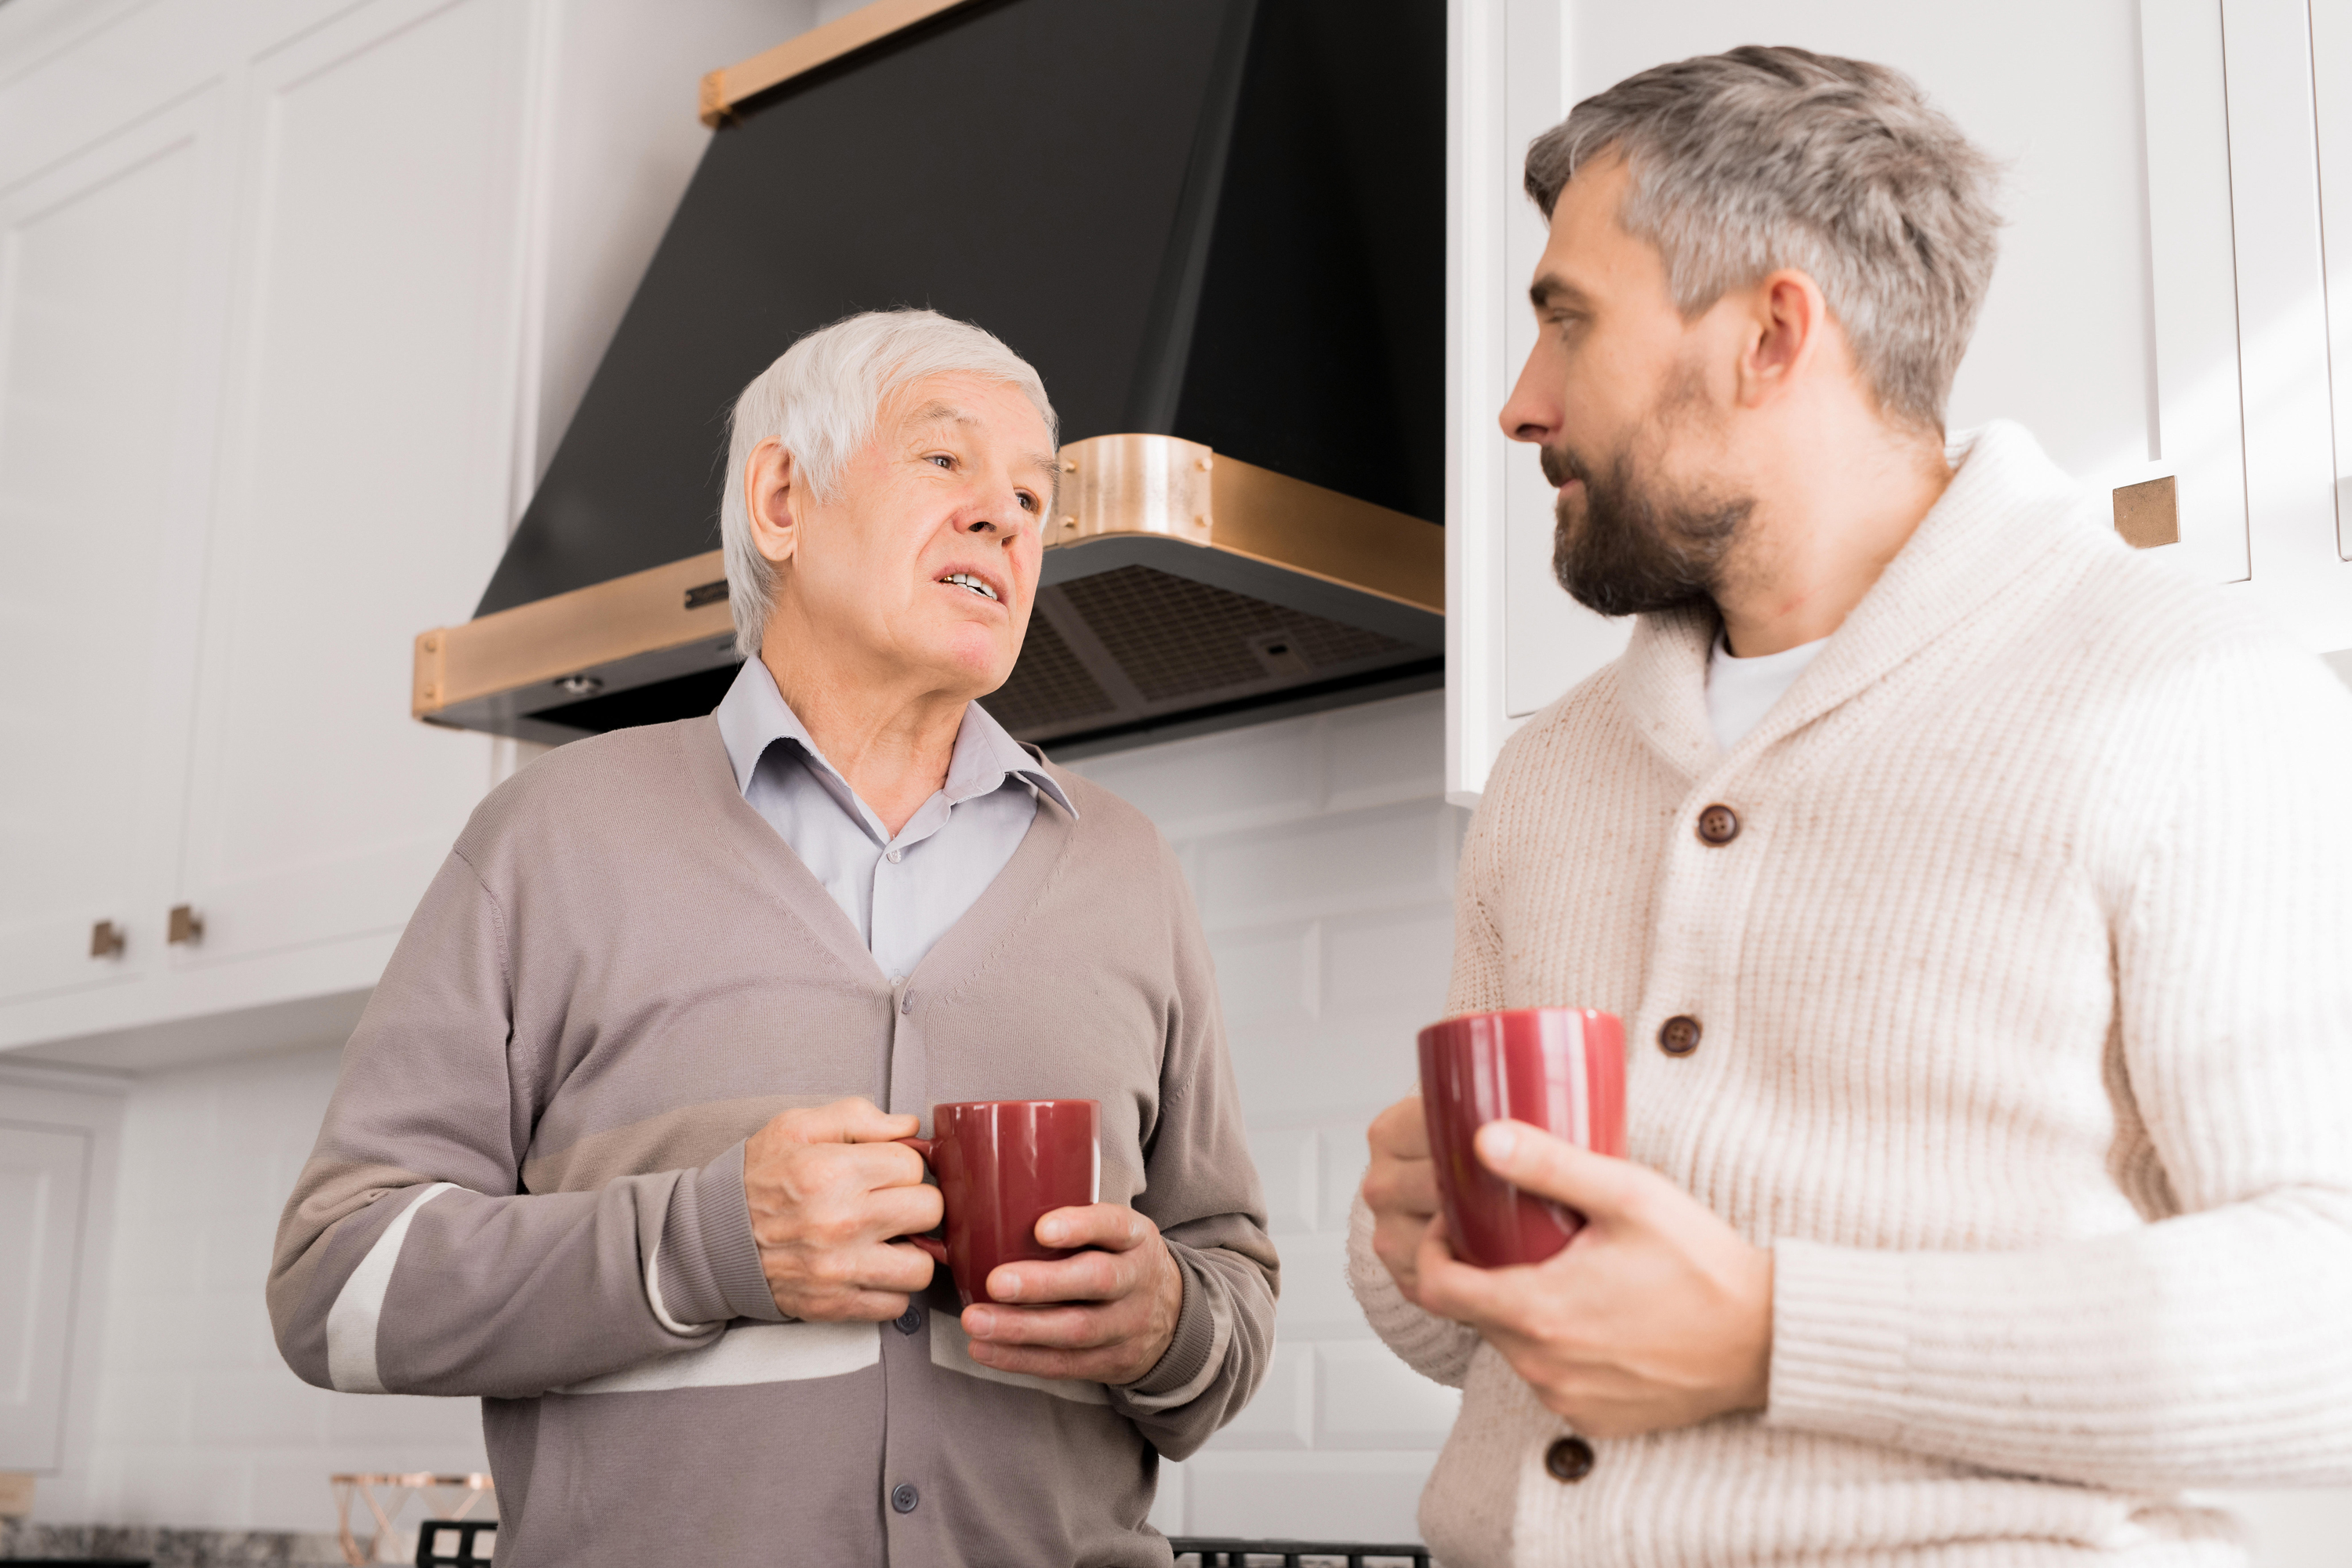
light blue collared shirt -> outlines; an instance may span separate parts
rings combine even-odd
[[[1034,820],[1040,791],[1075,816],[1075,808],[1044,767],[977,704],[967,704],[943,785],[920,805],[894,837],[818,750],[760,658],[747,660],[714,714],[743,798],[768,821],[847,914],[883,973],[897,984],[969,910],[1010,860]]]

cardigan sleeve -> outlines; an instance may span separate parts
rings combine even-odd
[[[1348,1242],[1348,1275],[1350,1288],[1375,1332],[1410,1366],[1442,1384],[1461,1387],[1479,1338],[1474,1328],[1434,1316],[1407,1300],[1372,1248],[1373,1219],[1360,1193],[1351,1205]],[[1451,1016],[1505,1006],[1501,941],[1489,909],[1487,870],[1492,862],[1494,791],[1483,797],[1465,842],[1455,890],[1455,940],[1446,1012]]]
[[[346,1392],[529,1396],[710,1342],[735,1317],[781,1318],[764,1285],[744,1195],[740,1143],[700,1168],[618,1177],[596,1191],[525,1193],[520,1179],[521,1136],[509,1070],[511,1005],[503,912],[470,863],[453,852],[425,895],[343,1052],[341,1076],[317,1143],[279,1222],[267,1298],[278,1344],[290,1367],[309,1383]]]
[[[2170,803],[2150,824],[2110,907],[2116,1012],[2110,1066],[2145,1128],[2153,1222],[2113,1235],[2012,1253],[1870,1252],[1789,1240],[1778,1244],[1769,1422],[2014,1472],[2119,1487],[2344,1484],[2352,1471],[2352,696],[2310,657],[2234,637],[2205,654],[2165,695],[2167,745],[2136,747],[2137,760],[2173,770]]]

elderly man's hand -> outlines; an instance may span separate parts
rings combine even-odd
[[[1475,1325],[1551,1411],[1589,1436],[1622,1436],[1692,1425],[1720,1415],[1765,1406],[1771,1339],[1772,1264],[1769,1251],[1754,1247],[1664,1177],[1630,1162],[1594,1154],[1523,1123],[1501,1121],[1481,1130],[1475,1145],[1483,1164],[1516,1186],[1575,1207],[1589,1222],[1564,1249],[1540,1265],[1481,1270],[1454,1259],[1440,1223],[1424,1237],[1417,1263],[1421,1306],[1433,1313]]]
[[[891,1141],[916,1133],[917,1117],[886,1114],[866,1100],[854,1097],[814,1109],[786,1110],[764,1125],[745,1145],[745,1186],[763,1272],[777,1307],[790,1317],[811,1321],[887,1321],[906,1311],[909,1296],[929,1285],[934,1264],[919,1247],[899,1238],[929,1231],[940,1224],[943,1206],[937,1188],[924,1184],[924,1162],[910,1149]]]
[[[973,1361],[1000,1371],[1122,1385],[1141,1379],[1158,1363],[1171,1340],[1182,1301],[1183,1276],[1150,1218],[1123,1205],[1097,1204],[1054,1210],[1040,1217],[1035,1235],[1047,1247],[1087,1248],[1066,1259],[1001,1264],[989,1276],[986,1288],[995,1303],[973,1303],[961,1318]]]
[[[1417,1266],[1423,1241],[1438,1209],[1433,1164],[1428,1143],[1423,1100],[1417,1093],[1386,1109],[1371,1124],[1368,1133],[1370,1160],[1360,1191],[1374,1219],[1373,1249],[1407,1300],[1418,1303]]]

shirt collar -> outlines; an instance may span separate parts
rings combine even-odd
[[[748,794],[762,758],[780,741],[795,743],[813,766],[818,779],[852,815],[863,819],[870,816],[783,699],[764,662],[754,657],[742,666],[714,715],[740,792]],[[1045,767],[977,703],[967,703],[941,792],[950,806],[1003,787],[1010,780],[1018,779],[1047,795],[1075,818],[1076,809]]]

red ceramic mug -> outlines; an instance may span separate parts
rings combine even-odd
[[[929,1236],[908,1238],[952,1272],[963,1305],[989,1300],[985,1283],[994,1268],[1011,1262],[1066,1258],[1077,1249],[1046,1247],[1035,1240],[1035,1226],[1045,1213],[1099,1201],[1099,1103],[1092,1100],[982,1100],[933,1106],[933,1137],[899,1140],[921,1155],[936,1177],[944,1206],[945,1242]]]
[[[1560,1250],[1582,1225],[1582,1216],[1563,1205],[1523,1192],[1493,1174],[1478,1161],[1472,1142],[1479,1128],[1497,1120],[1517,1120],[1590,1150],[1620,1157],[1625,1153],[1622,1023],[1612,1014],[1589,1009],[1530,1008],[1465,1016],[1430,1026],[1419,1034],[1419,1058],[1425,1121],[1448,1237],[1456,1257],[1484,1268],[1539,1262]]]

